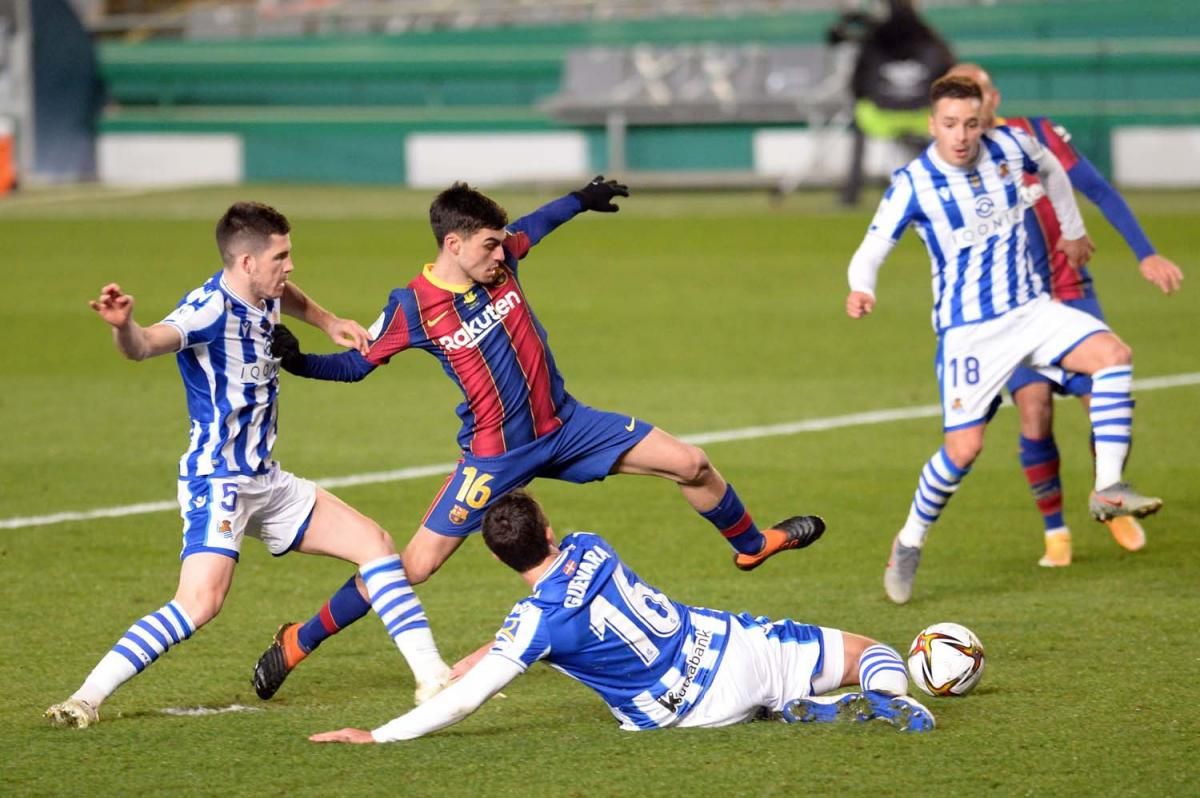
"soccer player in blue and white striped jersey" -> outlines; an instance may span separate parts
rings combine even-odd
[[[769,716],[792,722],[881,719],[907,732],[932,730],[935,721],[927,709],[906,695],[908,680],[904,664],[894,649],[862,636],[785,619],[779,621],[676,603],[640,578],[601,536],[578,531],[557,542],[541,507],[524,491],[515,491],[493,502],[482,520],[482,535],[490,551],[526,581],[533,593],[515,605],[493,640],[455,666],[462,678],[418,708],[373,730],[347,729],[312,736],[313,741],[362,743],[410,740],[459,722],[539,659],[591,688],[603,699],[623,730],[635,731],[671,727],[717,727]],[[826,696],[821,695],[851,684],[860,691]]]
[[[355,563],[366,585],[370,601],[413,670],[420,689],[447,683],[450,672],[438,653],[420,602],[412,591],[390,537],[376,523],[311,482],[281,469],[271,456],[277,430],[278,359],[271,354],[271,341],[281,310],[324,329],[337,342],[366,344],[365,330],[328,313],[298,291],[283,293],[293,266],[289,222],[279,211],[259,203],[236,203],[220,219],[215,233],[224,268],[184,298],[175,310],[157,324],[142,328],[132,318],[134,299],[111,282],[90,305],[111,328],[115,345],[128,359],[139,360],[174,352],[184,384],[190,421],[190,445],[179,463],[178,496],[183,525],[180,578],[174,599],[132,624],[68,700],[50,707],[45,713],[55,725],[85,727],[99,721],[98,708],[115,690],[216,616],[230,587],[244,535],[259,538],[276,557],[294,551],[329,556]]]
[[[1067,175],[1053,154],[1022,132],[1002,127],[985,133],[981,87],[967,78],[951,76],[937,80],[931,90],[930,133],[934,141],[924,153],[896,172],[865,237],[850,263],[847,313],[857,320],[874,310],[877,272],[905,228],[914,224],[930,255],[934,303],[932,320],[939,341],[935,363],[943,407],[944,446],[924,465],[906,522],[894,540],[883,583],[888,597],[897,604],[909,601],[925,537],[983,448],[984,430],[1000,401],[1000,391],[1018,366],[1055,367],[1091,376],[1096,386],[1090,416],[1096,447],[1095,489],[1089,500],[1089,510],[1097,519],[1123,515],[1144,516],[1159,510],[1161,499],[1140,495],[1121,478],[1130,445],[1133,413],[1131,351],[1102,320],[1050,299],[1046,251],[1030,244],[1027,225],[1036,198],[1022,179],[1025,174],[1038,175],[1063,229],[1058,245],[1072,268],[1081,267],[1092,251]]]
[[[1038,564],[1045,567],[1061,567],[1071,564],[1071,536],[1062,512],[1063,498],[1059,453],[1053,430],[1053,393],[1080,397],[1086,412],[1091,400],[1092,380],[1082,375],[1053,374],[1053,378],[1027,367],[1019,367],[1006,384],[1020,415],[1019,454],[1021,465],[1044,523],[1045,552]],[[968,78],[981,86],[985,129],[1001,125],[1025,131],[1053,153],[1066,171],[1072,185],[1097,207],[1135,255],[1141,275],[1167,295],[1181,288],[1183,272],[1174,262],[1157,252],[1124,198],[1072,144],[1070,132],[1047,117],[997,117],[1001,95],[987,71],[975,63],[961,63],[947,73]],[[1100,300],[1087,266],[1071,269],[1062,253],[1054,249],[1060,233],[1059,221],[1045,196],[1034,200],[1034,223],[1026,225],[1035,247],[1043,247],[1049,255],[1049,281],[1051,298],[1104,319]],[[1119,516],[1104,520],[1117,543],[1129,551],[1139,551],[1146,543],[1145,531],[1135,517]],[[1035,192],[1041,186],[1033,175],[1024,180]]]

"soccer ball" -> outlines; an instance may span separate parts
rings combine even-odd
[[[914,640],[908,652],[907,667],[912,679],[921,690],[932,696],[963,696],[975,688],[982,676],[985,665],[984,649],[977,636],[970,630],[960,624],[946,622],[931,625],[921,631]]]

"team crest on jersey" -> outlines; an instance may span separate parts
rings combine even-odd
[[[967,178],[972,189],[979,190],[982,186],[982,181],[980,175],[976,172],[972,172]]]
[[[964,408],[961,398],[956,397],[953,401],[952,406],[952,410],[956,412],[962,412]]]
[[[498,287],[504,285],[507,281],[507,273],[502,272],[496,280],[493,285]]]
[[[454,505],[449,513],[449,520],[456,525],[461,525],[467,520],[468,514],[468,510],[464,507],[460,505]]]
[[[562,569],[564,574],[569,577],[574,574],[577,568],[577,564],[575,560],[568,560],[564,565]]]
[[[470,289],[464,293],[463,298],[466,303],[470,306],[472,306],[476,304],[478,300],[478,296],[474,289]]]
[[[998,172],[1001,178],[1006,179],[1010,176],[1010,170],[1007,162],[1001,162],[998,167]]]
[[[218,531],[221,535],[227,539],[233,539],[233,533],[230,520],[221,520]]]

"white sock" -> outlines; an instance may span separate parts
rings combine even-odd
[[[1132,366],[1118,366],[1099,370],[1092,375],[1093,387],[1089,408],[1096,458],[1095,490],[1101,490],[1121,481],[1123,469],[1131,444],[1134,402],[1131,395],[1132,383]]]
[[[443,679],[448,669],[437,648],[422,606],[407,580],[399,555],[389,555],[363,564],[359,570],[366,585],[371,604],[387,629],[389,634],[408,663],[418,684]]]
[[[83,700],[97,707],[123,683],[142,671],[175,645],[189,638],[195,630],[194,624],[180,605],[172,600],[167,605],[135,622],[95,667],[72,697]]]
[[[865,649],[860,657],[859,664],[859,681],[863,689],[897,696],[907,694],[908,676],[904,663],[896,650],[884,644],[876,643]]]
[[[910,547],[922,547],[929,528],[937,521],[949,500],[958,488],[969,469],[956,466],[942,447],[927,462],[922,470],[906,522],[899,535],[901,544]]]

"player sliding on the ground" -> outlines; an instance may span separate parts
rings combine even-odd
[[[436,571],[478,527],[483,513],[493,500],[540,477],[579,483],[600,480],[613,473],[652,475],[676,482],[687,502],[719,531],[734,549],[734,565],[749,571],[780,551],[807,546],[824,532],[824,522],[817,516],[795,516],[760,532],[731,485],[714,468],[703,451],[629,415],[598,411],[578,401],[567,392],[542,328],[519,282],[519,261],[550,232],[583,211],[616,212],[615,196],[629,196],[626,186],[599,176],[580,190],[553,201],[510,224],[505,210],[485,195],[460,182],[440,193],[430,207],[430,222],[439,252],[406,287],[393,290],[371,333],[366,355],[353,351],[335,355],[302,355],[294,338],[278,337],[275,344],[285,369],[302,376],[341,381],[360,381],[404,349],[423,349],[435,357],[465,396],[457,411],[463,423],[457,440],[463,453],[402,555],[410,584],[419,584]],[[352,577],[305,624],[284,624],[256,666],[252,682],[260,698],[271,698],[290,671],[324,640],[370,610],[357,577]]]
[[[187,395],[192,442],[179,463],[178,497],[183,524],[180,578],[174,599],[132,624],[68,700],[50,707],[45,713],[55,725],[84,728],[97,722],[99,705],[123,684],[217,615],[229,590],[244,536],[258,537],[277,556],[293,551],[330,556],[353,563],[366,584],[370,601],[413,670],[418,686],[443,684],[449,672],[434,643],[426,617],[408,582],[390,537],[376,523],[315,484],[281,469],[271,457],[277,428],[278,360],[269,351],[281,310],[324,329],[337,343],[360,344],[367,338],[360,326],[329,314],[297,291],[283,292],[293,268],[289,221],[275,209],[256,203],[236,203],[217,222],[216,237],[224,268],[187,295],[161,323],[142,328],[132,319],[134,300],[114,283],[106,285],[91,306],[110,327],[119,352],[134,361],[174,352]]]
[[[492,642],[455,667],[466,675],[424,704],[372,731],[350,728],[313,735],[312,741],[359,743],[400,741],[419,737],[461,721],[536,661],[543,660],[597,692],[626,731],[673,727],[716,727],[747,721],[766,714],[790,722],[880,719],[906,731],[928,731],[936,724],[930,711],[907,695],[908,674],[896,650],[868,638],[835,629],[679,604],[641,580],[602,537],[585,531],[569,534],[559,544],[539,504],[518,490],[493,503],[483,519],[482,536],[491,553],[523,578],[533,593],[515,605]],[[843,686],[857,686],[860,691],[821,697]]]

